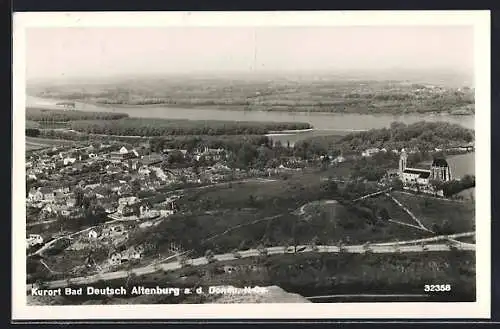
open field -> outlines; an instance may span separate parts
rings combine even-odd
[[[421,221],[423,225],[436,232],[436,228],[446,230],[445,234],[452,233],[456,233],[474,231],[475,224],[475,205],[472,203],[451,202],[446,200],[441,200],[434,198],[424,198],[403,193],[393,192],[394,196],[403,204]]]
[[[75,143],[76,142],[70,140],[56,139],[47,138],[29,137],[25,137],[26,144],[35,147],[37,146],[42,148],[44,147],[59,146],[74,145]]]

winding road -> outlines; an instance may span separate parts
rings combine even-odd
[[[432,244],[424,246],[420,245],[403,245],[406,243],[415,243],[423,240],[434,241],[441,239],[447,239],[448,235],[429,239],[395,242],[387,244],[373,244],[368,247],[365,245],[356,245],[344,246],[320,245],[315,247],[308,245],[296,246],[300,253],[310,252],[323,253],[355,253],[362,254],[367,252],[376,253],[409,253],[440,252],[451,251],[450,244]],[[84,277],[80,277],[63,280],[50,281],[45,283],[46,289],[53,289],[62,288],[72,285],[82,285],[95,283],[99,281],[125,278],[132,274],[139,276],[150,274],[160,271],[174,271],[182,268],[182,264],[176,261],[162,264],[153,264],[128,271],[120,271],[98,274]],[[244,258],[257,257],[263,255],[256,248],[237,252],[238,257],[235,257],[235,253],[228,253],[215,255],[214,260],[220,262],[232,261],[238,259]],[[268,255],[281,255],[294,252],[287,252],[291,247],[279,246],[266,248]],[[206,257],[200,257],[186,261],[189,266],[201,266],[209,263]],[[455,248],[459,250],[475,251],[475,245],[466,243],[456,243]],[[26,284],[26,291],[29,293],[31,289],[36,287],[36,284]],[[459,236],[467,236],[471,233],[465,233]]]

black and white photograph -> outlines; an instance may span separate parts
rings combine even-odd
[[[490,254],[489,117],[489,12],[471,12],[163,13],[21,13],[14,16],[14,176],[13,181],[14,307],[21,318],[178,317],[334,317],[484,317],[489,315]]]

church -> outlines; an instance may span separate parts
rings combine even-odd
[[[444,158],[435,158],[432,163],[429,170],[425,169],[411,168],[407,166],[407,160],[408,156],[404,149],[401,152],[399,163],[399,176],[402,181],[406,185],[415,185],[413,184],[422,185],[428,185],[431,180],[435,180],[445,182],[452,180],[451,171],[449,166],[447,162]]]

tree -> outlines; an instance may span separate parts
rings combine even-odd
[[[206,250],[205,255],[205,257],[209,263],[213,262],[215,259],[214,260],[214,255],[213,251],[209,249],[210,250]]]
[[[233,257],[238,259],[242,257],[238,250],[236,249],[234,249],[232,253],[233,253]]]
[[[78,188],[76,190],[75,188],[74,194],[76,202],[75,205],[77,207],[82,207],[84,203],[85,195],[82,189]]]
[[[337,245],[339,253],[345,253],[346,249],[344,245],[344,242],[341,240],[339,240],[338,243],[338,245]]]
[[[179,150],[175,150],[171,152],[170,152],[167,157],[167,163],[171,165],[174,164],[183,164],[185,159],[183,153]]]
[[[140,192],[141,188],[141,183],[138,179],[134,179],[134,180],[130,182],[130,185],[132,189],[132,193],[135,195],[136,195]]]
[[[390,215],[387,209],[384,207],[379,210],[379,218],[385,221],[389,220],[390,219]]]
[[[334,196],[338,194],[338,184],[330,177],[327,181],[322,184],[321,187],[322,191],[323,191],[329,195]]]
[[[250,194],[249,197],[248,201],[250,206],[253,207],[256,205],[256,200],[253,194]]]
[[[403,183],[400,178],[396,178],[392,180],[391,187],[395,190],[403,190]]]
[[[263,246],[265,245],[259,244],[259,246],[257,248],[258,251],[261,256],[266,256],[268,253],[267,249]]]
[[[319,240],[318,236],[314,236],[311,241],[311,246],[313,251],[317,251],[319,250],[317,244],[318,246]]]

